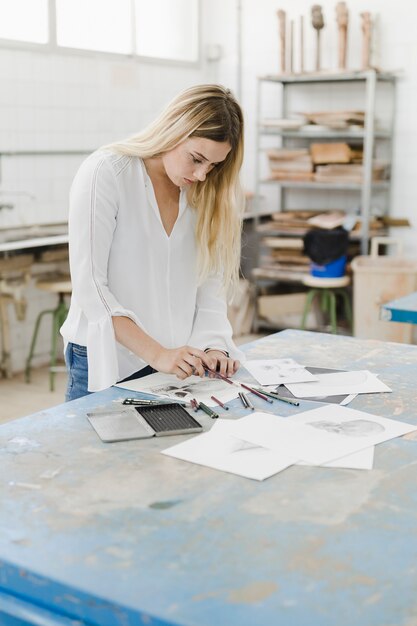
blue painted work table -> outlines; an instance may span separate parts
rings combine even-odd
[[[417,292],[408,295],[386,303],[381,306],[380,316],[381,320],[397,322],[404,322],[406,323],[417,324]]]
[[[410,626],[417,623],[417,433],[376,446],[374,470],[367,471],[294,466],[261,483],[166,457],[158,451],[181,440],[178,436],[109,444],[101,443],[85,417],[87,411],[133,394],[113,388],[3,425],[0,429],[1,465],[0,544],[0,625],[21,626],[25,624],[117,626],[146,625],[220,626]],[[393,389],[393,393],[358,396],[349,406],[387,417],[417,423],[416,398],[417,347],[299,331],[285,331],[245,346],[249,358],[292,357],[306,365],[340,368],[370,369]],[[273,410],[286,416],[318,405],[303,401],[298,408],[274,401]],[[229,413],[219,412],[227,417],[242,416],[243,410],[236,401]],[[253,399],[258,410],[272,408],[260,399]],[[199,419],[208,429],[211,419],[204,415]]]

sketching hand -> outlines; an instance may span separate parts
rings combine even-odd
[[[227,377],[231,377],[238,370],[240,366],[240,362],[231,358],[227,357],[223,352],[213,349],[214,350],[207,350],[206,354],[212,356],[210,357],[215,357],[215,366],[210,368],[214,371],[216,371],[222,375]],[[212,374],[209,376],[214,377],[214,375]]]
[[[201,377],[205,376],[204,365],[210,369],[216,369],[217,361],[215,357],[206,353],[199,349],[188,346],[182,346],[181,348],[169,349],[161,347],[150,365],[158,371],[170,374],[175,374],[178,378],[182,380],[192,375],[196,375]]]

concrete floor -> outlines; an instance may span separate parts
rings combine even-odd
[[[55,378],[55,392],[49,391],[49,368],[46,366],[41,368],[33,369],[31,382],[29,384],[25,382],[24,373],[15,374],[12,379],[0,379],[0,423],[2,423],[46,409],[64,402],[67,378],[66,373],[57,372]]]

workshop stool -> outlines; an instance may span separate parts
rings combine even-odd
[[[352,328],[352,313],[350,301],[346,288],[350,283],[350,277],[345,276],[334,278],[323,278],[312,276],[306,276],[303,280],[303,284],[309,287],[304,308],[301,325],[301,329],[305,330],[305,325],[308,313],[315,297],[318,296],[320,303],[320,308],[322,312],[330,314],[329,315],[332,334],[337,334],[337,316],[336,299],[339,295],[344,305],[344,312],[350,328]]]
[[[59,335],[59,330],[66,318],[68,313],[68,308],[65,301],[65,296],[71,294],[72,290],[70,278],[68,275],[55,276],[47,277],[40,279],[36,282],[36,287],[44,291],[58,295],[58,302],[55,309],[45,310],[41,311],[36,320],[25,371],[26,382],[30,382],[31,370],[31,362],[33,358],[39,330],[42,318],[46,315],[52,315],[52,328],[49,372],[50,390],[54,392],[55,384],[55,373],[61,369],[56,367],[57,342]]]

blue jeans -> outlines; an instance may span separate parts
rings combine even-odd
[[[71,401],[89,394],[88,387],[88,371],[87,350],[86,346],[82,346],[77,344],[69,343],[65,353],[65,359],[68,375],[67,389],[65,398],[66,402]]]
[[[65,359],[68,375],[68,381],[65,399],[68,402],[90,394],[88,390],[88,370],[87,347],[77,344],[69,343],[65,353]],[[119,382],[123,382],[139,378],[153,373],[157,370],[147,366],[138,371]]]

